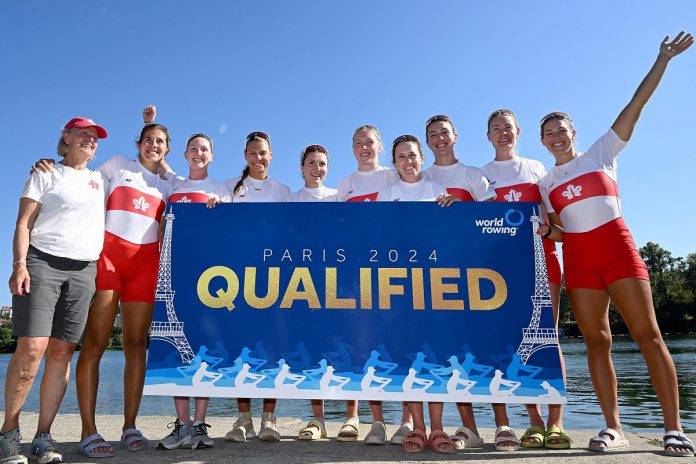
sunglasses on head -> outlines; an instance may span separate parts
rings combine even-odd
[[[562,120],[572,121],[568,114],[563,112],[551,112],[543,117],[540,121],[540,125],[542,125],[542,126],[548,121],[553,119]]]
[[[270,142],[270,137],[267,133],[259,131],[254,131],[247,135],[246,140],[247,142],[255,138],[261,138],[265,140]]]
[[[312,152],[318,152],[326,154],[328,154],[328,150],[324,147],[321,145],[317,144],[313,144],[313,145],[308,146],[304,149],[303,154],[304,155],[305,155]]]
[[[448,122],[451,124],[452,122],[450,117],[446,115],[435,115],[428,119],[426,123],[426,127],[431,124],[435,122]]]
[[[395,146],[399,143],[405,142],[409,142],[420,143],[418,138],[415,136],[408,134],[404,135],[402,135],[396,138],[393,143],[393,146]]]

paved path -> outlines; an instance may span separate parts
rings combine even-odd
[[[693,462],[693,460],[673,460],[662,455],[661,435],[657,433],[627,433],[631,446],[628,450],[614,452],[609,456],[602,453],[594,453],[583,449],[596,431],[581,430],[570,432],[575,442],[572,449],[562,451],[525,449],[509,453],[496,452],[492,444],[494,430],[488,429],[481,430],[486,443],[483,448],[462,451],[452,455],[444,455],[427,450],[420,454],[406,454],[397,446],[365,446],[362,441],[355,443],[341,443],[332,438],[313,442],[295,440],[297,432],[304,424],[297,418],[279,418],[278,424],[283,440],[279,443],[269,443],[253,440],[246,443],[229,443],[222,439],[233,423],[232,418],[211,417],[207,420],[212,426],[209,432],[215,440],[215,447],[210,449],[161,451],[154,448],[156,441],[168,433],[167,424],[173,420],[170,416],[146,416],[138,419],[138,425],[150,442],[150,449],[136,453],[131,453],[118,446],[122,421],[118,416],[99,416],[97,422],[101,433],[116,446],[117,454],[114,458],[100,459],[88,459],[77,452],[80,429],[79,415],[61,415],[56,420],[53,430],[53,437],[59,442],[64,454],[65,462],[113,464],[154,463],[262,463],[285,464],[308,463],[376,463],[417,462],[483,462],[492,461],[517,464],[600,463],[604,464],[627,463]],[[25,444],[33,437],[38,415],[33,413],[23,413],[21,421]],[[327,422],[329,437],[336,437],[340,422]],[[367,433],[370,424],[361,424],[361,437]],[[387,428],[390,435],[397,429],[393,424]],[[253,419],[258,432],[259,421],[258,417]],[[29,453],[28,444],[25,448]]]

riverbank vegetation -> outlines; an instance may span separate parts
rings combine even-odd
[[[640,253],[647,265],[650,275],[655,309],[658,322],[663,333],[668,334],[691,333],[696,332],[696,253],[689,254],[686,258],[676,257],[655,243],[649,242],[640,249]],[[563,290],[561,297],[560,319],[559,324],[565,336],[580,336],[566,292]],[[0,321],[0,353],[13,353],[16,344],[11,335],[11,323],[8,318],[2,317]],[[628,330],[615,308],[611,305],[610,314],[610,322],[613,334],[628,334]],[[121,326],[115,324],[107,349],[118,350],[122,349]]]

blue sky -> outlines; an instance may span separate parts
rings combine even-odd
[[[580,149],[585,149],[608,129],[654,61],[662,37],[696,25],[696,4],[689,0],[664,3],[648,1],[435,1],[165,1],[4,1],[0,2],[0,42],[3,46],[1,131],[6,159],[0,177],[5,203],[0,217],[6,225],[0,232],[0,272],[11,275],[11,245],[19,195],[30,163],[41,156],[53,156],[61,127],[74,115],[89,116],[108,129],[110,136],[100,144],[93,167],[114,154],[137,155],[133,142],[141,125],[141,109],[152,103],[159,107],[158,121],[170,127],[173,139],[168,161],[178,172],[187,173],[183,156],[185,137],[194,132],[208,132],[215,140],[215,160],[210,174],[221,181],[239,174],[243,166],[243,137],[252,130],[268,131],[273,141],[272,175],[296,190],[302,185],[298,167],[301,148],[316,142],[330,149],[329,186],[356,168],[351,149],[352,129],[366,122],[379,126],[386,146],[403,132],[422,136],[426,118],[443,112],[453,117],[459,133],[458,154],[463,163],[479,166],[492,159],[493,151],[485,136],[487,115],[501,106],[516,111],[523,132],[517,147],[521,155],[541,160],[550,169],[553,160],[538,141],[538,118],[553,110],[567,111],[575,121]],[[694,166],[694,129],[696,48],[673,60],[660,87],[645,110],[632,140],[619,158],[619,181],[624,216],[639,246],[653,240],[679,257],[695,251],[696,216],[691,198]],[[5,289],[0,304],[10,304],[10,293]]]

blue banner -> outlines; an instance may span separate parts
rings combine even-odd
[[[223,204],[211,210],[200,204],[175,204],[168,206],[144,394],[268,398],[301,398],[532,403],[565,403],[565,395],[541,238],[534,232],[540,221],[533,203],[458,203],[443,209],[433,202],[395,203],[345,203]]]

